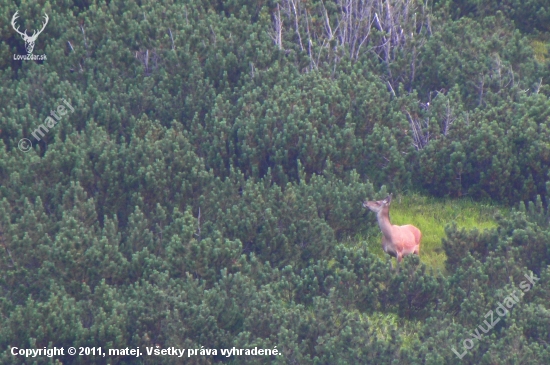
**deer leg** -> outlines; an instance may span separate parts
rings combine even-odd
[[[396,256],[397,264],[397,272],[399,272],[399,267],[400,263],[402,260],[402,254],[401,252],[397,252]]]

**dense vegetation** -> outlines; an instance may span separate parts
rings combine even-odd
[[[283,356],[196,356],[183,359],[175,357],[36,357],[36,363],[343,364],[550,364],[550,213],[550,86],[550,8],[545,0],[476,1],[359,0],[201,1],[58,1],[38,3],[0,1],[0,363],[29,363],[29,359],[11,356],[10,346],[22,348],[101,346],[105,349],[148,346],[219,349],[277,347]],[[416,192],[435,197],[483,199],[518,209],[498,217],[496,229],[465,231],[449,223],[442,246],[447,258],[444,275],[410,255],[398,273],[365,245],[348,243],[376,227],[375,217],[360,206],[363,199],[383,197],[389,191],[405,194]],[[463,354],[463,343],[510,292],[531,273],[541,279],[499,323],[459,359],[452,348]],[[25,54],[25,44],[9,23],[17,9],[21,29],[39,29],[45,12],[51,20],[36,42],[34,54],[47,54],[47,61],[15,61],[12,54]],[[31,135],[64,99],[75,108],[38,140]],[[29,152],[20,151],[22,137],[33,142]]]

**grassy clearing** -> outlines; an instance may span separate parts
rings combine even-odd
[[[446,256],[442,248],[442,239],[445,235],[445,226],[455,221],[458,227],[470,230],[476,228],[481,231],[487,229],[496,228],[497,224],[494,219],[494,215],[498,210],[502,215],[506,214],[506,209],[486,202],[476,202],[469,198],[455,199],[438,199],[415,194],[403,196],[395,196],[392,202],[390,212],[390,217],[392,224],[398,225],[413,224],[422,231],[422,239],[420,255],[421,261],[435,270],[445,272],[444,267]],[[370,251],[385,260],[389,257],[381,248],[381,233],[377,225],[368,230],[363,236],[357,237],[358,242],[366,243]],[[373,219],[375,213],[370,213]]]
[[[533,49],[535,58],[538,62],[543,63],[545,62],[548,57],[548,53],[550,48],[550,43],[548,42],[543,41],[543,40],[536,39],[531,41],[531,45]]]
[[[368,316],[370,327],[375,330],[375,334],[378,340],[387,342],[391,342],[391,335],[392,331],[396,331],[399,335],[401,339],[401,344],[402,348],[411,348],[411,346],[414,341],[419,339],[418,333],[421,331],[422,323],[418,321],[409,321],[400,317],[394,313],[384,313],[376,312]]]

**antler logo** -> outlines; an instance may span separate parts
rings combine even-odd
[[[26,28],[24,32],[19,32],[19,26],[16,27],[16,20],[18,17],[18,12],[16,11],[12,18],[12,22],[11,23],[13,28],[17,33],[21,35],[21,36],[25,42],[25,46],[28,54],[31,55],[33,51],[36,40],[39,34],[43,31],[47,24],[49,19],[46,13],[44,16],[45,20],[41,30],[37,33],[36,29],[31,36],[26,34]]]

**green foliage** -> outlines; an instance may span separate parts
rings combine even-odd
[[[435,270],[439,269],[445,272],[445,262],[449,261],[442,248],[442,241],[446,236],[445,228],[450,222],[454,222],[458,227],[468,232],[477,229],[482,231],[498,227],[494,218],[495,214],[505,214],[503,207],[497,207],[488,203],[484,204],[475,202],[469,198],[455,199],[439,199],[413,194],[402,196],[397,196],[392,203],[390,215],[392,224],[399,225],[411,224],[419,228],[422,233],[422,240],[420,261]],[[372,226],[364,237],[358,236],[360,241],[364,238],[370,250],[379,257],[383,259],[388,257],[381,248],[381,233],[377,226]],[[370,216],[374,220],[374,213]]]
[[[447,1],[438,1],[439,5],[444,11],[449,12],[455,17],[470,16],[479,18],[492,15],[497,12],[501,12],[514,21],[518,29],[529,33],[533,32],[550,31],[550,10],[546,1],[542,0],[529,0],[525,1],[513,0],[506,0],[502,1],[492,0],[449,0]]]
[[[520,95],[519,100],[506,103],[502,102],[488,110],[477,109],[473,112],[459,117],[454,121],[456,129],[450,131],[448,138],[440,138],[433,141],[421,151],[419,161],[420,179],[427,188],[436,193],[459,196],[467,194],[474,196],[490,197],[511,203],[518,200],[530,200],[535,198],[537,194],[546,194],[545,183],[548,179],[548,166],[550,153],[548,139],[550,104],[547,97],[542,95],[535,95],[528,97]],[[461,131],[466,138],[458,137]]]
[[[549,50],[548,49],[548,45],[545,41],[535,39],[531,41],[531,46],[532,46],[535,57],[539,62],[543,63],[547,60]]]
[[[11,356],[10,346],[25,348],[97,346],[107,348],[164,347],[226,349],[277,346],[282,356],[265,357],[212,355],[185,359],[192,364],[268,364],[455,364],[457,360],[450,348],[462,342],[530,269],[541,280],[506,317],[465,356],[462,363],[548,363],[549,245],[549,70],[534,39],[547,40],[547,9],[537,0],[516,9],[516,2],[436,2],[404,1],[387,2],[259,1],[128,1],[43,3],[0,2],[2,25],[0,35],[0,159],[0,363],[27,363],[29,359]],[[395,224],[414,223],[425,233],[422,257],[406,256],[399,272],[390,269],[387,259],[370,250],[373,236],[379,245],[377,222],[362,206],[362,200],[385,196],[390,191],[405,198],[392,217]],[[34,53],[48,55],[44,62],[14,60],[13,55],[25,53],[23,40],[9,25],[17,9],[20,29],[37,29],[45,12],[51,20],[36,42]],[[37,139],[32,134],[65,99],[75,108]],[[488,208],[475,203],[482,197],[521,208],[492,222]],[[181,358],[111,357],[109,363],[180,363]],[[102,357],[33,358],[36,363],[106,363]],[[424,200],[414,190],[430,196],[469,197],[472,201]],[[444,255],[436,250],[443,237],[446,277],[427,268],[442,267]],[[18,148],[21,138],[28,138],[33,146],[25,153]],[[366,237],[367,244],[349,244],[353,237]]]

